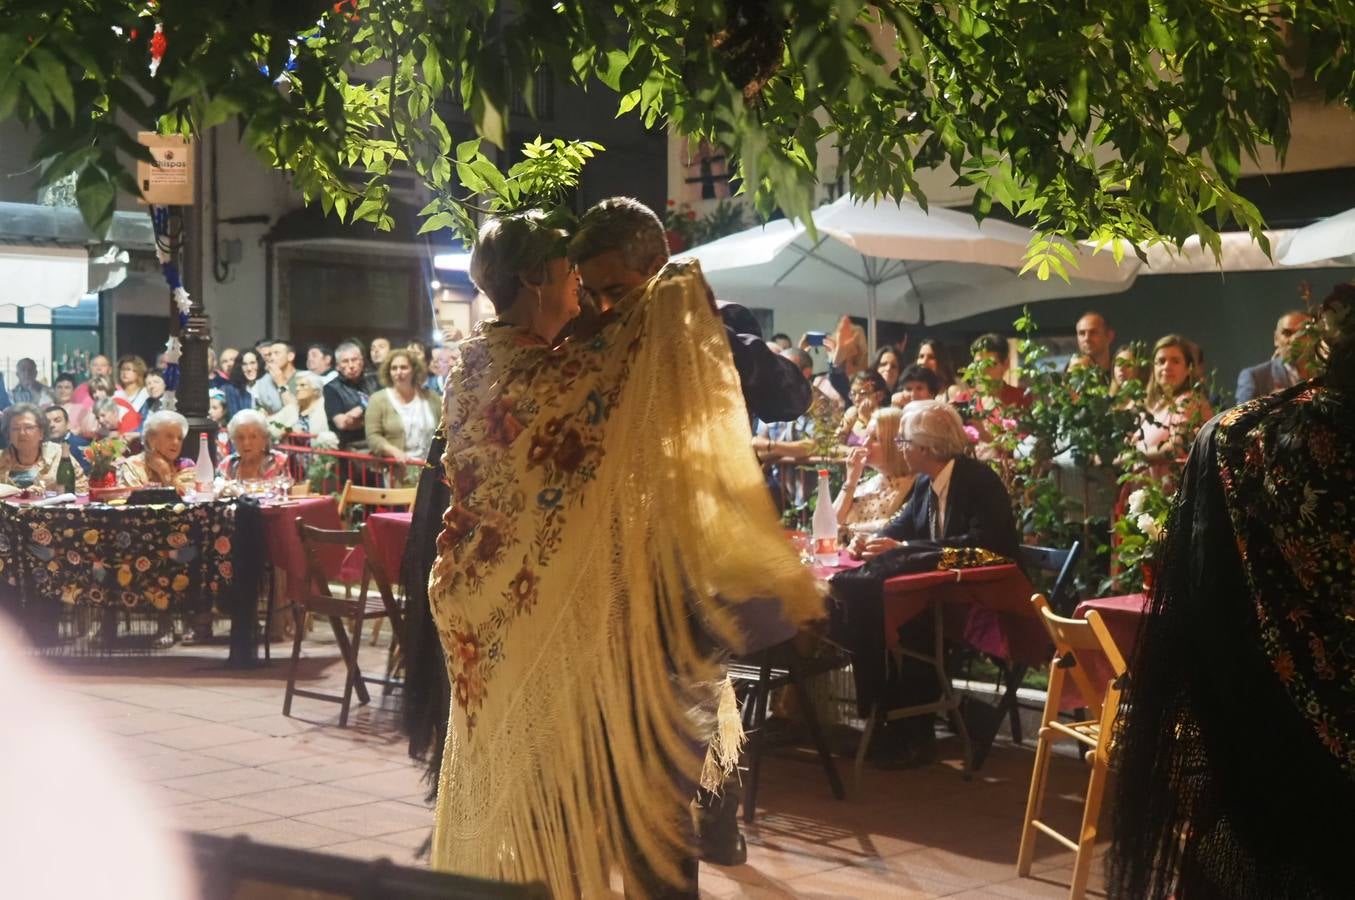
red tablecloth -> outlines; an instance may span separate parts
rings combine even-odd
[[[1038,666],[1047,662],[1049,639],[1030,602],[1034,587],[1015,564],[1006,564],[949,571],[937,571],[899,576],[886,581],[884,587],[885,636],[897,635],[899,627],[928,609],[932,602],[939,599],[945,605],[946,630],[949,637],[963,641],[978,650],[1001,659],[1029,666]]]
[[[1102,598],[1083,601],[1076,607],[1074,618],[1085,618],[1087,610],[1097,610],[1126,662],[1131,662],[1135,652],[1138,630],[1150,598],[1142,593]]]
[[[1075,609],[1073,618],[1085,618],[1088,611],[1093,609],[1099,612],[1127,666],[1132,664],[1139,626],[1149,601],[1147,596],[1142,593],[1081,601]],[[1085,658],[1090,677],[1094,683],[1103,684],[1109,681],[1113,674],[1108,662],[1099,652]],[[1075,709],[1084,705],[1075,684],[1069,680],[1060,705],[1062,709]]]
[[[331,496],[308,498],[300,498],[262,508],[266,534],[265,539],[270,562],[275,570],[285,574],[287,599],[298,602],[306,591],[306,563],[295,524],[296,518],[300,517],[309,525],[320,528],[335,530],[342,528],[335,501]],[[343,559],[343,548],[321,549],[321,558],[329,575],[337,574]]]
[[[380,554],[380,561],[393,585],[399,583],[403,556],[412,520],[412,512],[375,512],[366,517],[366,528]],[[339,580],[345,583],[360,583],[365,557],[363,549],[359,547],[353,550],[344,561],[339,574]]]

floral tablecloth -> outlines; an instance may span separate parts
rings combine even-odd
[[[232,584],[232,543],[235,525],[235,502],[219,501],[208,503],[185,503],[139,506],[112,506],[97,504],[44,507],[0,502],[0,585],[21,610],[52,604],[118,607],[134,612],[194,613],[213,608]]]

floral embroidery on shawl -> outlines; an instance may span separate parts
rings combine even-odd
[[[1355,598],[1351,593],[1355,548],[1348,537],[1355,532],[1355,445],[1350,434],[1355,412],[1339,393],[1309,387],[1282,404],[1269,397],[1239,407],[1225,415],[1218,430],[1220,472],[1246,575],[1253,590],[1263,644],[1276,676],[1327,749],[1349,771],[1355,771]]]
[[[822,598],[782,532],[748,444],[747,415],[728,343],[696,265],[672,264],[603,319],[596,334],[572,338],[553,348],[508,325],[485,324],[463,345],[461,363],[451,371],[445,469],[451,494],[429,587],[430,605],[445,652],[454,700],[439,783],[433,865],[461,872],[517,881],[543,879],[555,894],[606,894],[610,864],[626,866],[637,850],[665,877],[677,878],[673,860],[682,835],[670,811],[684,809],[712,731],[709,719],[694,718],[718,674],[705,635],[734,648],[744,645],[739,603],[755,597],[778,597],[785,617],[795,622],[822,615]]]

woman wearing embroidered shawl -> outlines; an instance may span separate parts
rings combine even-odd
[[[1341,285],[1322,307],[1328,369],[1317,379],[1234,408],[1208,423],[1194,445],[1163,551],[1163,570],[1140,636],[1125,702],[1109,891],[1114,898],[1311,898],[1352,896],[1349,854],[1355,845],[1355,560],[1355,286]]]
[[[629,888],[662,894],[664,882],[695,897],[688,803],[699,775],[723,777],[702,767],[705,744],[713,743],[714,769],[733,767],[741,738],[690,712],[708,702],[717,670],[705,635],[738,650],[741,601],[776,595],[793,622],[822,615],[822,600],[780,529],[747,440],[747,417],[723,328],[696,264],[672,264],[600,319],[596,327],[552,347],[551,340],[577,308],[577,286],[558,239],[532,215],[493,220],[480,230],[471,275],[500,315],[461,346],[462,361],[451,373],[444,467],[452,495],[429,584],[429,600],[448,662],[453,701],[437,797],[433,866],[507,881],[545,881],[554,895],[604,896],[612,867],[620,867]]]

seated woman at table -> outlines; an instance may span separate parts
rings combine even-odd
[[[288,474],[288,458],[285,452],[271,449],[271,439],[267,421],[262,413],[253,409],[242,409],[232,417],[227,427],[228,433],[234,452],[219,463],[218,472],[225,480],[249,481],[268,480]]]
[[[135,488],[160,486],[173,487],[181,494],[194,485],[195,471],[192,461],[180,458],[180,452],[189,429],[187,419],[175,411],[161,410],[151,414],[145,421],[142,432],[144,451],[126,459],[119,469],[119,478],[122,484]]]
[[[853,534],[873,534],[881,530],[898,511],[910,494],[915,478],[909,469],[899,442],[903,411],[893,407],[884,407],[877,410],[872,419],[864,446],[855,448],[848,455],[845,481],[833,504],[839,524]],[[867,464],[877,472],[864,482],[860,480]]]
[[[47,440],[49,424],[46,416],[37,405],[22,403],[10,407],[4,414],[3,425],[9,444],[0,454],[0,484],[10,489],[41,491],[58,491],[57,472],[62,456],[61,445]],[[77,493],[88,493],[88,483],[82,468],[74,466]],[[13,490],[0,489],[0,496],[13,493]]]

